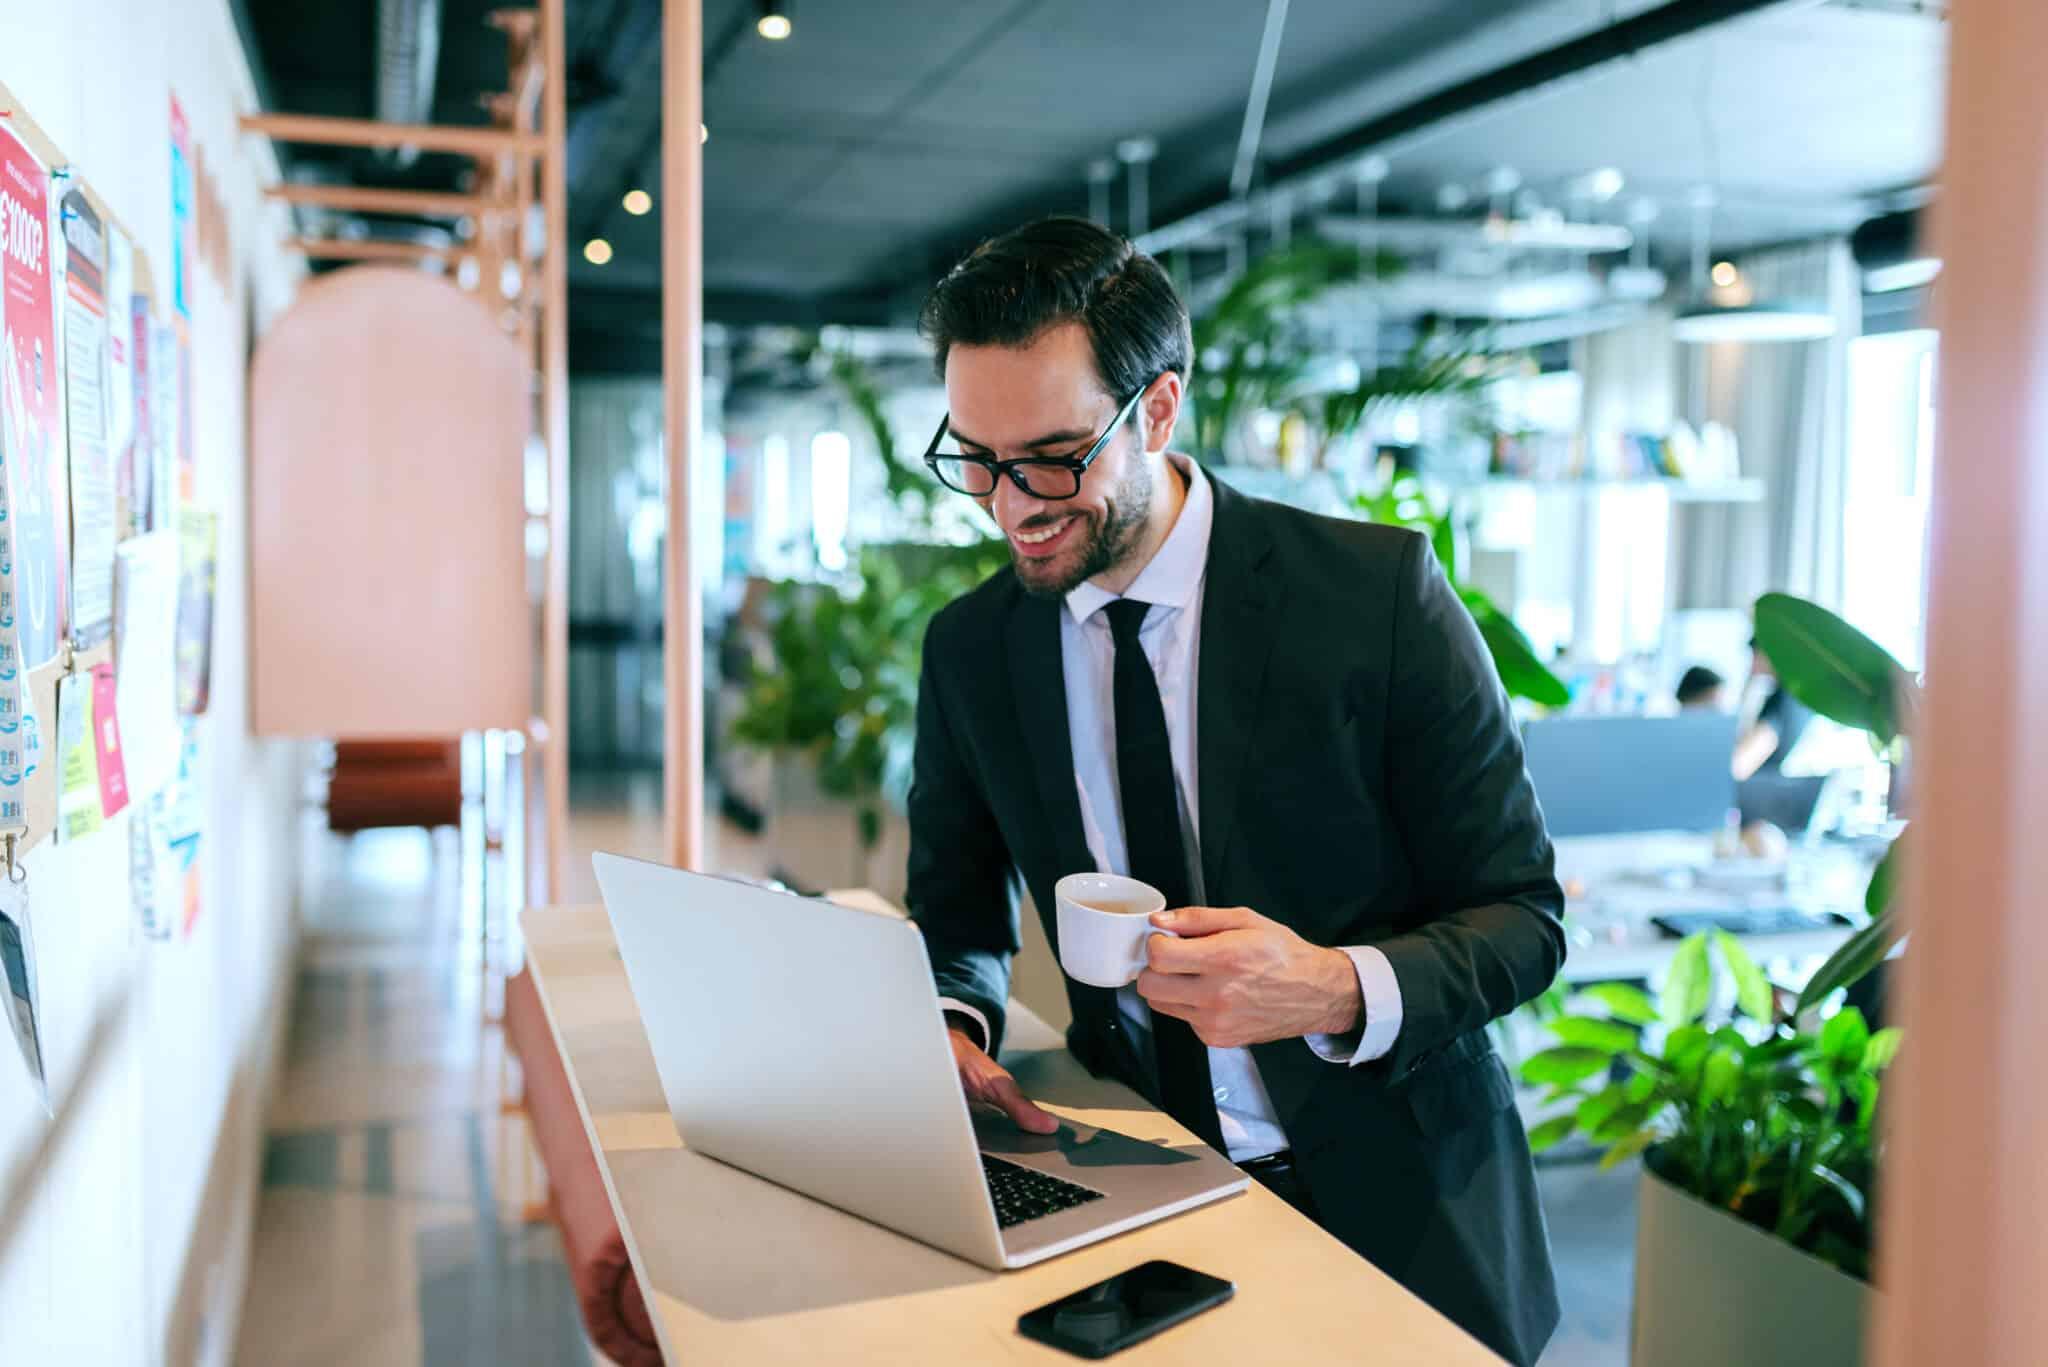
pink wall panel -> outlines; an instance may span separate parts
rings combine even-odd
[[[525,366],[517,342],[496,330],[482,306],[447,280],[409,269],[370,265],[313,279],[264,336],[252,361],[250,471],[252,726],[256,734],[345,737],[442,735],[478,728],[524,728],[533,712],[533,619],[526,592],[522,463],[531,407]]]

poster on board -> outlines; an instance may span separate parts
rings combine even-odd
[[[199,849],[202,833],[203,806],[198,758],[199,719],[189,717],[183,721],[177,778],[160,798],[164,840],[169,850],[167,878],[174,882],[176,903],[174,918],[183,936],[190,937],[200,910],[200,880]]]
[[[13,1035],[44,1110],[48,1112],[47,1082],[39,1025],[39,991],[24,887],[0,879],[0,976],[4,976],[4,1005]]]
[[[182,429],[177,357],[180,345],[175,327],[152,322],[149,359],[151,385],[149,424],[151,429],[149,518],[142,530],[174,530],[176,505],[174,472],[177,435]]]
[[[194,199],[193,164],[190,131],[180,103],[174,93],[170,98],[171,148],[171,268],[173,305],[177,317],[189,320],[191,273],[193,267],[192,218]]]
[[[179,586],[179,548],[172,532],[160,531],[133,536],[119,546],[117,575],[116,704],[128,787],[139,807],[168,786],[175,777],[180,743],[176,685],[176,638]]]
[[[115,490],[109,447],[108,386],[109,315],[107,227],[88,197],[73,179],[60,200],[64,367],[70,480],[71,570],[70,636],[76,650],[90,650],[107,640],[112,634],[114,548],[117,540]]]
[[[206,712],[210,691],[211,637],[215,595],[217,516],[213,511],[182,503],[178,513],[179,560],[179,596],[176,645],[177,693],[180,715],[195,716]]]
[[[94,695],[91,674],[71,673],[58,678],[57,701],[57,761],[60,784],[56,836],[61,844],[96,833],[104,823],[93,710]]]
[[[25,781],[32,768],[29,746],[34,733],[33,696],[21,658],[18,635],[13,544],[14,522],[10,515],[7,480],[0,477],[0,832],[19,833],[28,830]]]
[[[132,343],[133,426],[132,437],[126,468],[117,465],[117,481],[125,480],[126,525],[123,529],[124,538],[152,529],[151,496],[154,465],[153,407],[154,401],[150,363],[156,329],[148,299],[138,295],[132,299],[131,339]]]
[[[117,511],[116,541],[132,534],[132,457],[137,418],[134,372],[135,351],[133,317],[134,289],[134,247],[127,234],[116,225],[108,225],[107,318],[107,426],[106,445],[112,472]]]
[[[64,423],[51,228],[54,212],[50,178],[40,161],[8,128],[0,127],[0,228],[3,237],[4,343],[0,343],[0,457],[5,464],[20,664],[24,673],[55,660],[65,628],[65,560],[68,550],[66,469],[68,449]]]

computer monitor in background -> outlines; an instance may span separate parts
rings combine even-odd
[[[1728,714],[1694,713],[1668,717],[1567,717],[1533,720],[1524,727],[1526,761],[1552,837],[1660,831],[1711,831],[1721,828],[1736,798],[1730,763],[1738,719]]]

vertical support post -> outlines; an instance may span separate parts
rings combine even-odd
[[[692,497],[702,413],[702,27],[701,0],[665,0],[663,34],[662,284],[667,526],[664,589],[664,811],[670,862],[683,867],[699,867],[704,855],[702,598],[693,568]]]
[[[1931,1362],[1985,1364],[2038,1360],[2048,1334],[2048,1174],[2040,1150],[2048,1125],[2039,1001],[2048,934],[2041,898],[2048,876],[2048,736],[2039,707],[2048,666],[2048,164],[2036,152],[2048,139],[2048,87],[2040,82],[2038,54],[2048,48],[2048,9],[2034,0],[1958,0],[1951,10],[1943,191],[1935,206],[1935,244],[1944,263],[1935,298],[1941,338],[1930,554],[1928,692],[1915,732],[1914,828],[1905,884],[1912,939],[1902,960],[1906,1040],[1890,1095],[1878,1280],[1888,1293],[1877,1318],[1875,1363],[1890,1367]]]
[[[567,821],[569,760],[568,693],[568,352],[567,284],[571,245],[567,240],[566,123],[564,0],[541,0],[544,55],[542,196],[546,221],[544,260],[542,408],[548,467],[547,554],[545,564],[542,636],[542,713],[547,733],[542,757],[545,793],[548,888],[535,904],[555,900],[563,888],[563,852],[568,842]]]

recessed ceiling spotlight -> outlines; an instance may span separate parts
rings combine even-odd
[[[763,38],[773,41],[778,41],[788,38],[792,31],[792,24],[788,12],[787,0],[760,0],[761,16],[757,22],[757,30]]]
[[[1717,287],[1726,288],[1731,286],[1737,281],[1739,274],[1735,265],[1731,261],[1724,260],[1716,263],[1712,268],[1710,278]]]
[[[643,216],[651,210],[652,204],[651,196],[645,190],[636,188],[627,192],[623,198],[622,204],[627,213],[636,216]]]
[[[1603,201],[1611,199],[1621,191],[1625,184],[1625,177],[1619,169],[1611,167],[1604,167],[1591,172],[1586,178],[1585,184],[1588,191],[1592,196]]]
[[[608,263],[613,257],[613,249],[610,243],[602,238],[593,238],[586,243],[584,250],[585,259],[593,265],[602,266]]]

